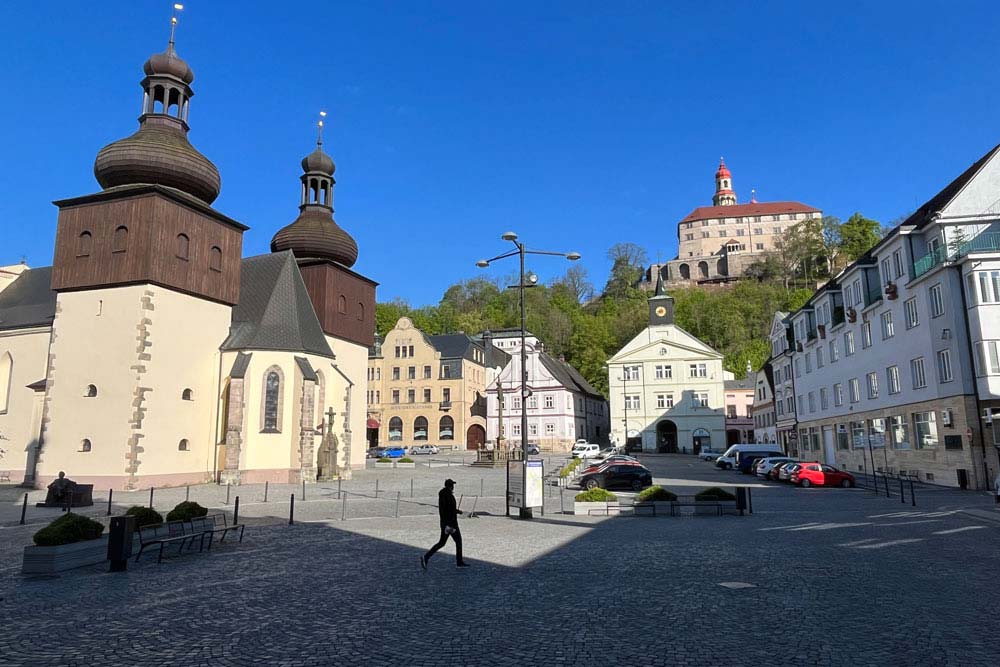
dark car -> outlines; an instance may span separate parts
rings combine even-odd
[[[640,465],[612,465],[598,472],[585,475],[580,480],[580,486],[586,489],[603,488],[607,489],[618,488],[631,489],[637,491],[652,485],[652,476],[649,470]]]
[[[386,448],[384,447],[373,447],[368,449],[366,454],[366,458],[380,458],[385,456]]]
[[[530,455],[540,455],[540,450],[538,445],[529,443],[527,447],[527,453]]]
[[[764,458],[768,458],[764,454],[757,455],[750,455],[744,455],[739,457],[738,470],[743,474],[754,474],[757,463]]]
[[[790,460],[776,463],[772,469],[767,472],[766,476],[767,480],[778,481],[781,470],[785,467],[794,463],[799,463],[796,461]]]

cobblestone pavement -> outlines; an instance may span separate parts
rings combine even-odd
[[[470,569],[456,570],[451,544],[436,556],[425,574],[417,558],[437,537],[436,519],[431,513],[343,520],[323,517],[340,507],[335,500],[316,500],[294,527],[264,504],[259,513],[241,545],[131,566],[126,574],[109,574],[102,567],[84,568],[51,580],[19,576],[19,552],[33,529],[9,526],[0,531],[0,665],[590,665],[997,665],[1000,661],[994,609],[1000,588],[1000,522],[936,506],[932,491],[918,493],[918,508],[859,489],[803,489],[761,484],[753,490],[753,516],[653,518],[579,517],[558,514],[558,493],[549,497],[546,517],[524,522],[492,514],[461,521]],[[750,481],[682,457],[649,457],[656,478],[680,493],[709,485]],[[407,487],[414,477],[415,499],[430,499],[443,478],[436,469],[412,471],[365,471],[352,482]],[[447,474],[457,480],[459,494],[482,481],[486,495],[502,488],[502,472],[454,467]]]

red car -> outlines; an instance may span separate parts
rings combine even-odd
[[[846,488],[855,487],[855,478],[848,472],[840,470],[832,466],[818,462],[800,463],[800,468],[791,475],[790,482],[803,487],[809,487],[813,485],[822,486],[840,486]]]

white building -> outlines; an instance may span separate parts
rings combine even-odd
[[[773,370],[769,361],[762,369],[755,374],[755,390],[754,401],[751,412],[754,424],[754,442],[762,444],[774,444],[778,442],[777,438],[776,415],[772,385],[773,379]]]
[[[527,400],[527,406],[523,406],[520,392],[521,362],[520,353],[521,347],[520,330],[492,331],[492,344],[510,355],[510,359],[497,378],[487,386],[487,440],[497,444],[499,436],[510,447],[520,447],[522,408],[526,408],[528,417],[528,442],[552,451],[568,451],[577,439],[584,438],[593,443],[607,443],[609,434],[607,401],[583,377],[577,370],[563,360],[554,358],[544,352],[544,345],[532,334],[527,335],[525,341],[527,353],[527,388],[531,393]]]
[[[641,443],[644,451],[695,453],[705,448],[722,449],[726,442],[724,381],[733,379],[732,373],[723,372],[723,356],[675,324],[673,318],[673,300],[664,292],[662,277],[658,282],[654,296],[649,299],[649,325],[608,360],[612,439],[616,443]]]
[[[778,311],[774,315],[770,332],[772,355],[769,362],[772,368],[773,401],[775,416],[775,431],[776,443],[782,446],[785,452],[797,456],[797,438],[794,381],[792,369],[793,338],[791,328],[787,320],[788,313]]]
[[[992,410],[1000,404],[1000,149],[990,151],[890,233],[868,253],[815,293],[806,306],[789,316],[795,343],[791,354],[800,456],[822,459],[853,471],[881,468],[941,484],[988,488],[997,473],[1000,429],[993,430]]]

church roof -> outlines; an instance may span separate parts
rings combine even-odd
[[[222,345],[222,350],[268,350],[302,352],[328,357],[335,357],[327,342],[292,253],[285,251],[242,259],[241,271],[240,300],[233,310],[230,334]]]
[[[781,202],[751,203],[720,206],[705,206],[697,208],[679,222],[683,223],[710,219],[766,215],[785,213],[820,213],[819,209],[796,202]]]
[[[572,391],[583,393],[603,400],[604,398],[575,368],[565,361],[558,360],[545,353],[540,353],[539,357],[543,365],[561,385]]]
[[[13,282],[0,293],[0,330],[15,329],[37,326],[49,326],[55,317],[56,293],[51,288],[51,279],[52,267],[41,267],[23,271]]]

